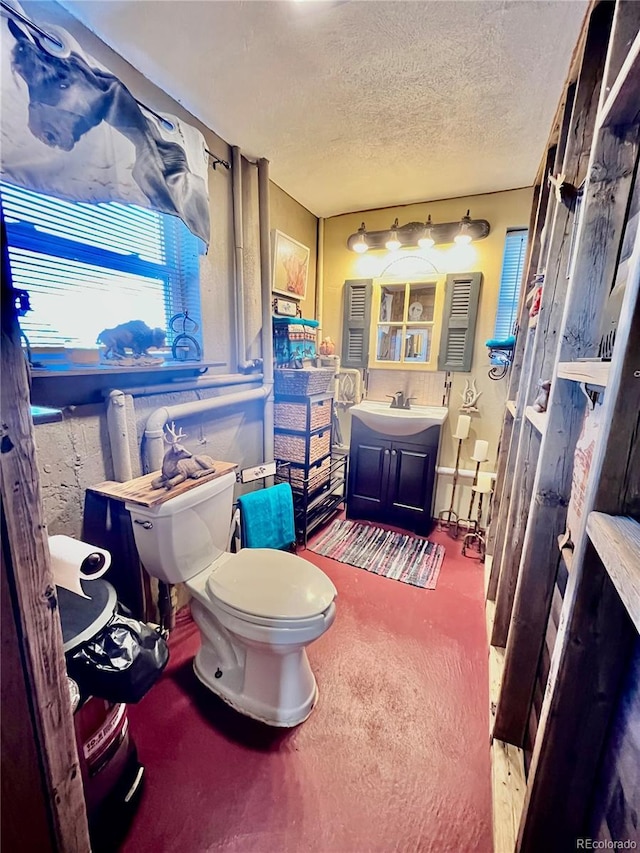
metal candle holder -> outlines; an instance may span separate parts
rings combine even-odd
[[[473,502],[476,491],[478,495],[478,506],[476,519],[469,519],[473,524],[473,532],[468,532],[464,537],[462,545],[462,555],[467,557],[467,550],[474,550],[483,562],[486,551],[486,540],[484,534],[485,531],[481,528],[483,507],[483,497],[485,493],[491,495],[491,487],[487,490],[475,484],[472,486]]]
[[[479,443],[478,441],[471,458],[476,462],[476,466],[471,488],[471,495],[468,512],[468,516],[465,518],[458,519],[458,524],[466,528],[467,534],[476,532],[478,528],[478,520],[473,518],[473,510],[476,496],[479,470],[481,464],[489,460],[484,452],[477,453]]]
[[[459,516],[453,509],[459,471],[459,463],[462,443],[464,439],[454,436],[458,442],[455,466],[453,475],[451,499],[449,509],[441,511],[438,516],[438,529],[442,530],[446,529],[449,535],[453,538],[457,538],[458,534]]]

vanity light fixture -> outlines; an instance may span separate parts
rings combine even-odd
[[[386,248],[390,251],[395,251],[401,247],[401,243],[398,237],[398,218],[396,218],[390,230],[389,238],[386,243]]]
[[[429,215],[424,227],[424,231],[418,240],[418,247],[425,249],[430,248],[436,243],[432,236],[432,224],[431,215]]]
[[[467,211],[460,221],[459,231],[454,238],[454,242],[458,244],[466,245],[470,243],[473,238],[469,228],[471,223],[470,212],[468,209]]]
[[[420,247],[425,249],[434,246],[438,247],[456,242],[464,244],[486,238],[491,231],[489,222],[484,219],[471,219],[469,210],[465,215],[457,221],[437,223],[428,217],[426,222],[412,221],[399,226],[397,217],[390,228],[374,231],[367,231],[364,221],[358,230],[347,237],[347,246],[350,250],[358,252],[386,250],[395,252],[399,249]]]
[[[368,251],[369,247],[366,237],[366,227],[363,221],[358,230],[358,236],[353,244],[353,249],[356,253],[362,254]]]

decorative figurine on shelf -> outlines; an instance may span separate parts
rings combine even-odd
[[[206,455],[194,455],[180,444],[181,439],[188,437],[182,432],[182,427],[176,434],[174,421],[170,427],[166,425],[165,440],[170,446],[164,456],[162,466],[161,475],[152,481],[151,487],[155,489],[164,488],[168,490],[190,478],[198,479],[216,471],[214,459]]]
[[[147,324],[140,320],[132,320],[114,327],[102,330],[99,334],[96,342],[106,346],[105,358],[123,358],[127,356],[126,350],[130,349],[134,357],[146,356],[149,348],[164,347],[166,335],[164,330],[158,327],[151,329]]]
[[[321,355],[333,355],[335,352],[335,345],[330,337],[325,337],[322,341],[319,347],[319,351]]]
[[[551,385],[551,380],[544,381],[540,380],[538,383],[540,391],[534,402],[533,407],[534,411],[541,413],[547,410],[548,401]]]
[[[459,410],[462,412],[477,412],[479,411],[476,405],[477,401],[482,393],[477,391],[475,378],[473,378],[470,384],[468,379],[465,380],[465,388],[461,395],[463,403]]]

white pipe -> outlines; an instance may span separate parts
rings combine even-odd
[[[271,261],[270,238],[269,181],[269,161],[261,157],[258,161],[259,243],[260,247],[261,273],[262,325],[261,334],[263,378],[265,398],[263,425],[263,451],[264,461],[269,462],[274,459],[274,408],[273,393],[274,377],[271,298]]]
[[[447,475],[453,475],[455,472],[453,468],[448,467],[436,466],[436,474]],[[463,477],[474,478],[476,474],[476,470],[464,469],[458,469],[458,476]],[[495,479],[497,475],[495,472],[481,472],[484,473],[489,473],[492,479]]]
[[[134,397],[138,397],[200,390],[214,388],[219,388],[246,384],[259,383],[263,380],[262,374],[242,374],[238,373],[210,377],[202,376],[187,380],[181,380],[153,385],[138,386],[131,388],[127,388],[126,393]]]
[[[117,482],[127,482],[133,478],[133,473],[129,448],[129,439],[126,406],[126,397],[123,391],[115,389],[108,394],[107,422],[114,472],[114,477]]]
[[[144,434],[146,455],[149,471],[155,471],[161,469],[164,452],[164,427],[169,420],[176,420],[198,414],[211,412],[257,400],[264,400],[271,389],[269,385],[258,388],[209,399],[192,401],[171,406],[161,407],[153,411],[147,420]]]
[[[256,367],[255,363],[246,359],[246,344],[244,286],[243,208],[242,187],[242,156],[239,146],[232,146],[232,189],[235,257],[235,301],[236,337],[236,361],[238,370],[244,371]]]
[[[315,315],[318,322],[318,344],[323,340],[323,310],[324,288],[324,254],[323,250],[324,244],[324,232],[325,222],[324,218],[319,218],[317,227],[316,280]]]

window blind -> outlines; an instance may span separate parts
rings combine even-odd
[[[14,287],[29,291],[32,311],[20,319],[21,328],[32,346],[93,346],[101,330],[138,318],[153,328],[158,326],[166,330],[169,344],[175,335],[169,327],[170,316],[187,308],[191,317],[200,325],[199,260],[202,244],[178,218],[134,206],[115,203],[92,204],[66,201],[4,183],[0,186]]]
[[[528,234],[527,229],[507,230],[505,245],[497,311],[494,332],[494,339],[503,340],[514,333],[522,275],[525,260]]]

